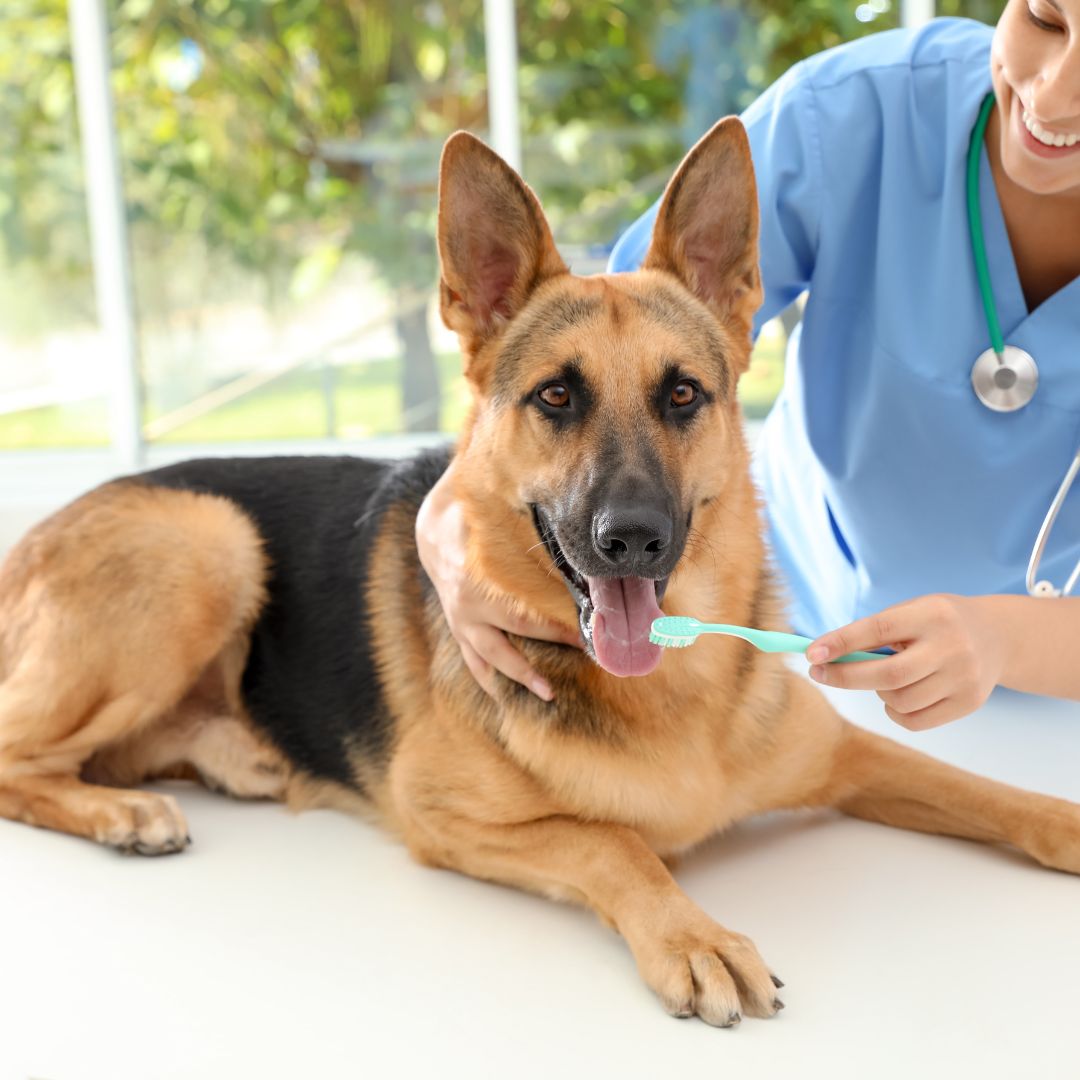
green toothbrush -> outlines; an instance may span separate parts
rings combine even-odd
[[[673,616],[664,616],[653,621],[649,637],[651,643],[670,648],[682,648],[693,644],[699,635],[706,633],[716,633],[745,639],[761,651],[771,653],[804,653],[814,639],[784,632],[759,630],[732,625],[704,623],[693,617]],[[857,651],[840,657],[831,662],[839,663],[883,659],[889,654]]]

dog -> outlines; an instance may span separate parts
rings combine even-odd
[[[750,359],[752,317],[762,298],[757,259],[758,208],[748,141],[737,118],[725,118],[690,151],[666,189],[641,271],[577,278],[560,259],[537,197],[495,153],[466,132],[450,137],[441,156],[438,229],[441,316],[459,338],[473,403],[456,449],[392,464],[342,457],[197,460],[106,483],[37,526],[13,549],[0,572],[0,815],[146,855],[181,851],[190,838],[174,797],[134,787],[156,777],[186,777],[236,796],[342,808],[378,818],[422,862],[588,906],[627,940],[642,977],[669,1013],[722,1027],[777,1014],[779,981],[748,938],[718,924],[678,889],[667,861],[735,822],[765,811],[823,806],[896,827],[1013,844],[1045,866],[1080,874],[1080,806],[976,777],[851,725],[779,658],[726,638],[663,653],[647,636],[660,611],[755,627],[783,626],[779,594],[768,564],[735,388]],[[556,692],[550,703],[501,678],[492,699],[470,677],[416,553],[417,508],[453,457],[453,486],[468,525],[468,573],[519,611],[578,629],[582,647],[513,639]]]

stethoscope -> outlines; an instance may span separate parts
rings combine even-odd
[[[995,412],[1011,412],[1021,409],[1032,400],[1038,386],[1038,368],[1033,356],[1018,347],[1004,344],[993,296],[982,228],[979,192],[980,154],[989,117],[995,103],[995,95],[991,93],[984,99],[972,135],[967,162],[967,204],[971,241],[978,282],[992,346],[976,359],[971,372],[972,388],[982,404]],[[1050,506],[1040,529],[1030,557],[1026,578],[1027,592],[1033,596],[1068,596],[1080,579],[1080,560],[1062,590],[1046,580],[1037,580],[1038,567],[1055,521],[1080,469],[1080,448],[1077,453]]]

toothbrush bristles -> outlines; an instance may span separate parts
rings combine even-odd
[[[650,632],[649,639],[652,643],[663,647],[672,648],[681,648],[690,646],[696,640],[696,636],[692,637],[674,637],[667,635]]]
[[[651,643],[668,648],[683,648],[693,644],[701,632],[702,625],[697,619],[680,616],[661,616],[653,621],[649,636]]]

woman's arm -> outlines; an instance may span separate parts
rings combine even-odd
[[[972,607],[981,612],[986,621],[997,626],[1006,646],[999,684],[1017,690],[1076,700],[1080,700],[1080,597],[1048,598],[1007,595],[991,595],[971,598]]]
[[[925,730],[957,719],[979,708],[996,686],[1080,701],[1080,598],[1035,598],[1012,595],[975,596],[936,595],[917,598],[823,635],[807,649],[807,658],[812,662],[811,677],[825,685],[877,691],[891,719],[911,730]],[[854,650],[872,650],[887,646],[897,649],[895,657],[840,666],[827,661]]]

